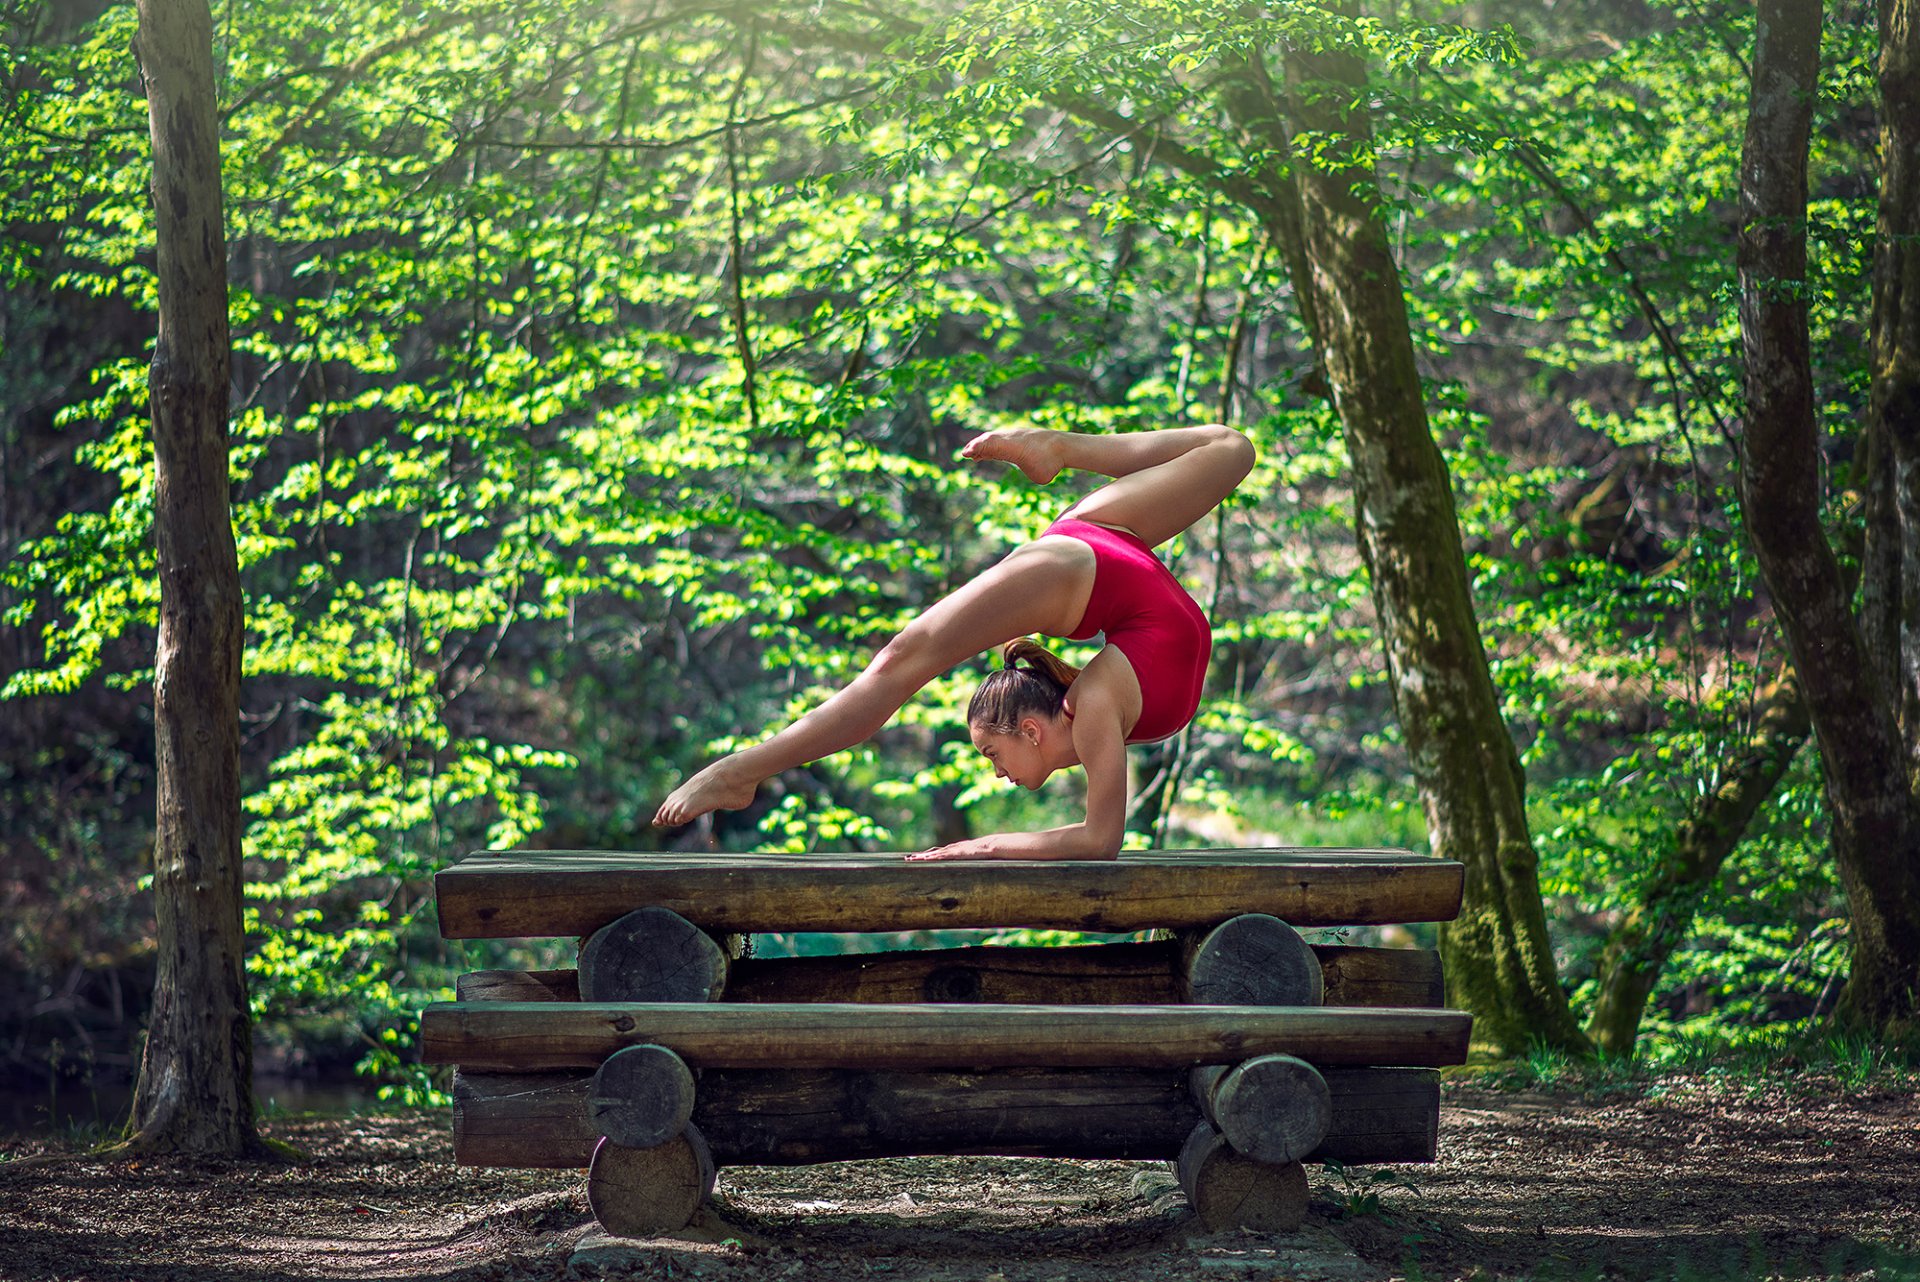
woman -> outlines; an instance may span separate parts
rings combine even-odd
[[[864,742],[933,677],[988,649],[1004,646],[1008,667],[984,681],[969,710],[969,734],[998,776],[1035,790],[1056,770],[1079,764],[1087,773],[1086,820],[1044,832],[990,835],[907,856],[911,859],[1108,859],[1120,850],[1127,803],[1126,743],[1155,741],[1178,732],[1194,715],[1210,648],[1208,621],[1150,550],[1190,527],[1234,491],[1254,463],[1254,447],[1240,432],[1216,425],[1107,436],[1013,428],[980,435],[960,451],[967,459],[1007,461],[1042,484],[1069,467],[1115,478],[1070,509],[1042,534],[927,610],[882,649],[852,683],[774,737],[708,765],[672,793],[653,818],[656,825],[676,827],[712,810],[745,808],[768,776]],[[1024,638],[1032,632],[1085,640],[1105,631],[1104,648],[1079,671]]]

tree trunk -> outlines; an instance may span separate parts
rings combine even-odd
[[[1863,617],[1879,676],[1897,693],[1910,787],[1920,787],[1920,473],[1920,286],[1920,119],[1920,33],[1912,0],[1881,0],[1879,81],[1882,101],[1881,185],[1873,270],[1870,401],[1866,431],[1872,468],[1868,481],[1867,557]]]
[[[1344,163],[1296,166],[1305,213],[1304,232],[1320,329],[1315,337],[1341,419],[1354,475],[1358,542],[1369,573],[1397,711],[1422,799],[1434,854],[1461,861],[1466,870],[1463,909],[1440,936],[1452,1002],[1475,1013],[1477,1035],[1512,1053],[1535,1043],[1585,1050],[1586,1044],[1559,984],[1538,883],[1536,856],[1525,814],[1523,774],[1493,687],[1472,604],[1449,476],[1427,420],[1400,280],[1377,207],[1363,63],[1350,53],[1296,51],[1287,57],[1296,126],[1331,138]]]
[[[1914,857],[1920,832],[1899,721],[1900,688],[1889,685],[1852,613],[1848,584],[1821,525],[1821,475],[1807,320],[1805,239],[1807,148],[1822,16],[1819,0],[1761,0],[1741,176],[1740,311],[1746,391],[1741,491],[1750,533],[1808,701],[1831,815],[1833,850],[1852,913],[1853,964],[1838,1013],[1844,1021],[1872,1027],[1912,1017],[1920,975],[1920,866]],[[1896,226],[1913,184],[1900,176],[1914,162],[1889,150],[1876,272],[1874,404],[1887,408],[1900,380],[1881,380],[1887,328],[1900,329],[1899,304],[1888,305],[1889,274],[1913,248],[1890,243],[1888,203]],[[1899,118],[1911,103],[1911,23],[1889,22],[1883,59],[1889,144],[1914,127]],[[1902,448],[1913,427],[1893,423],[1877,465],[1895,467],[1894,488],[1901,518],[1913,510],[1912,455]],[[1910,535],[1903,518],[1902,557]],[[1901,627],[1903,651],[1911,632]]]
[[[1600,1050],[1623,1058],[1632,1056],[1647,1001],[1674,950],[1688,934],[1704,892],[1743,837],[1753,817],[1772,794],[1810,731],[1807,707],[1796,682],[1787,677],[1762,695],[1759,722],[1719,787],[1700,800],[1676,830],[1674,842],[1649,886],[1610,938],[1599,968],[1598,993],[1586,1032]]]
[[[244,979],[238,766],[238,699],[242,637],[242,605],[229,504],[227,421],[230,358],[222,200],[210,18],[206,0],[139,0],[138,55],[148,101],[154,161],[159,327],[149,380],[156,464],[155,525],[161,600],[154,692],[158,793],[154,883],[158,937],[157,983],[134,1105],[130,1145],[137,1150],[237,1155],[257,1147],[251,1092],[251,1031]]]

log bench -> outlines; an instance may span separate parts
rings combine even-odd
[[[1398,851],[1322,850],[1135,852],[1104,863],[904,862],[896,855],[775,856],[481,851],[435,877],[441,931],[448,938],[581,937],[576,970],[475,972],[459,978],[456,1002],[431,1005],[422,1016],[423,1059],[454,1065],[454,1154],[460,1164],[588,1169],[588,1200],[606,1230],[627,1235],[683,1228],[714,1188],[717,1167],[942,1154],[1172,1160],[1198,1217],[1210,1228],[1292,1229],[1305,1213],[1304,1161],[1432,1161],[1437,1147],[1438,1067],[1464,1061],[1470,1017],[1444,1008],[1439,958],[1429,950],[1306,944],[1294,928],[1449,920],[1460,906],[1461,865]],[[748,958],[743,936],[773,931],[894,932],[997,927],[1159,933],[1159,939],[1058,947],[975,946],[799,958]]]

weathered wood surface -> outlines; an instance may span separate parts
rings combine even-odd
[[[456,980],[456,998],[462,1002],[485,1001],[544,1002],[557,1001],[576,1002],[580,1000],[578,973],[574,969],[536,971],[490,970],[462,973]]]
[[[1392,850],[1298,850],[1127,852],[1114,861],[971,861],[907,863],[898,855],[629,854],[596,852],[480,852],[435,876],[441,934],[448,938],[586,936],[632,908],[654,905],[675,911],[710,932],[801,931],[855,932],[1004,926],[1118,932],[1158,927],[1209,927],[1243,912],[1267,912],[1298,927],[1450,920],[1458,911],[1462,888],[1461,864]]]
[[[707,1143],[696,1128],[689,1126],[663,1144],[647,1148],[631,1148],[603,1138],[595,1147],[590,1161],[587,1185],[588,1205],[604,1229],[617,1236],[642,1236],[685,1228],[715,1187],[716,1165]]]
[[[1176,1173],[1195,1215],[1209,1232],[1237,1228],[1261,1232],[1290,1232],[1298,1228],[1306,1215],[1309,1185],[1300,1162],[1274,1163],[1259,1161],[1234,1150],[1224,1136],[1203,1120],[1194,1128],[1175,1162]]]
[[[986,1003],[1083,1005],[1172,1004],[1183,1000],[1179,970],[1180,944],[1168,941],[1045,947],[980,946],[789,958],[749,959],[732,963],[723,1000],[738,1002]],[[1323,977],[1323,1004],[1334,1006],[1439,1007],[1445,999],[1439,953],[1429,950],[1313,944]],[[456,990],[461,1001],[580,1001],[575,971],[479,971],[459,976]]]
[[[1444,1007],[1445,985],[1441,957],[1437,950],[1333,945],[1313,945],[1314,954],[1321,961],[1324,987],[1322,1005],[1336,1006]]]
[[[1282,1163],[1298,1161],[1320,1146],[1332,1124],[1332,1096],[1323,1076],[1312,1065],[1289,1055],[1266,1055],[1231,1066],[1209,1065],[1191,1069],[1189,1082],[1202,1113],[1238,1152],[1261,1161]]]
[[[692,1118],[721,1165],[793,1165],[824,1161],[946,1154],[1172,1161],[1201,1117],[1183,1070],[1003,1069],[980,1073],[709,1069],[701,1074]],[[577,1169],[586,1165],[599,1137],[587,1115],[592,1076],[580,1073],[475,1073],[462,1070],[453,1081],[454,1159],[462,1165]],[[1327,1136],[1303,1160],[1350,1163],[1423,1162],[1434,1159],[1439,1105],[1437,1073],[1418,1069],[1325,1069],[1330,1105]]]
[[[725,988],[730,961],[719,943],[679,914],[657,906],[648,906],[628,912],[594,932],[580,949],[577,983],[582,999],[589,1001],[695,1002],[717,1000]]]
[[[1011,1006],[912,1004],[778,1004],[477,1002],[431,1004],[421,1014],[422,1060],[504,1072],[596,1067],[623,1046],[652,1042],[670,1048],[692,1067],[791,1068],[1189,1067],[1196,1064],[1230,1063],[1262,1054],[1292,1054],[1317,1065],[1425,1067],[1464,1063],[1472,1017],[1456,1010],[1202,1006]]]
[[[1324,981],[1317,957],[1293,927],[1269,913],[1242,913],[1206,931],[1189,931],[1180,941],[1182,1000],[1204,1004],[1313,1006],[1323,1004]]]
[[[590,1123],[599,1134],[626,1148],[650,1148],[664,1143],[682,1131],[691,1119],[696,1087],[692,1073],[678,1056],[663,1047],[649,1044],[628,1047],[609,1057],[594,1074],[587,1103]]]

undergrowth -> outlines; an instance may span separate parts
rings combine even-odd
[[[1783,1089],[1794,1094],[1861,1094],[1920,1089],[1920,1039],[1890,1040],[1804,1021],[1751,1028],[1717,1027],[1644,1037],[1635,1058],[1580,1055],[1538,1045],[1523,1057],[1469,1064],[1446,1074],[1450,1080],[1505,1091],[1541,1090],[1592,1098],[1656,1095],[1681,1083],[1696,1082],[1749,1092]]]

